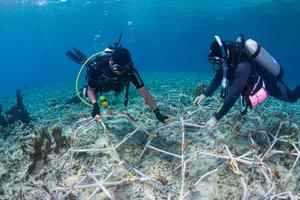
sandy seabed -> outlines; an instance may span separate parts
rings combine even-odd
[[[205,122],[223,105],[218,91],[202,105],[196,107],[191,104],[195,98],[195,88],[198,83],[209,83],[209,78],[195,73],[143,73],[142,77],[147,87],[158,104],[162,113],[170,116],[170,121],[167,125],[159,122],[132,85],[130,89],[128,108],[123,107],[124,93],[116,97],[111,93],[105,95],[110,105],[102,110],[102,120],[98,123],[90,117],[91,109],[84,104],[66,103],[74,94],[73,84],[58,84],[29,89],[23,92],[23,100],[32,120],[28,125],[18,122],[8,127],[0,129],[0,178],[0,199],[148,199],[289,199],[298,200],[300,196],[300,138],[300,101],[294,104],[284,103],[270,97],[260,105],[250,111],[244,116],[240,116],[238,102],[213,130],[209,131],[204,127]],[[58,142],[54,133],[57,129],[61,130],[62,142]],[[38,158],[34,158],[37,154],[36,141],[42,137]],[[0,102],[7,109],[12,100]]]

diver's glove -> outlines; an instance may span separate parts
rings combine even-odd
[[[206,122],[205,126],[209,132],[210,131],[214,128],[212,127],[215,127],[217,125],[218,121],[215,117],[214,115],[208,122],[207,120],[207,124]]]
[[[200,103],[204,100],[206,96],[204,94],[200,94],[202,95],[196,97],[194,101],[194,105],[200,105]]]
[[[157,119],[158,120],[163,123],[166,123],[168,118],[166,115],[161,114],[159,108],[157,108],[153,111]]]
[[[93,104],[92,116],[93,118],[97,115],[100,115],[100,110],[99,106],[97,102],[96,102],[94,103]]]

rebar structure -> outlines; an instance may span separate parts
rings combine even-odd
[[[206,106],[201,106],[196,109],[193,107],[182,109],[185,111],[178,114],[176,118],[167,124],[155,128],[154,131],[148,131],[150,127],[144,127],[140,122],[136,121],[126,114],[122,113],[106,114],[102,114],[102,119],[98,122],[91,118],[85,118],[78,121],[73,125],[72,143],[69,151],[71,156],[71,163],[74,158],[74,154],[85,152],[112,152],[117,155],[120,147],[125,143],[136,135],[141,133],[146,134],[148,138],[143,149],[140,153],[139,157],[142,161],[147,152],[154,151],[160,154],[178,159],[178,165],[174,171],[180,170],[181,177],[180,182],[180,187],[164,183],[151,176],[137,167],[133,167],[124,160],[121,160],[118,155],[115,167],[106,175],[92,172],[87,173],[75,184],[70,187],[56,187],[51,190],[54,197],[58,199],[63,199],[73,192],[89,188],[93,188],[93,190],[86,199],[92,199],[98,192],[103,192],[108,199],[115,199],[114,194],[111,188],[136,182],[144,182],[165,193],[167,199],[190,199],[192,194],[197,188],[199,184],[212,175],[229,168],[231,172],[237,176],[239,181],[243,200],[247,200],[251,198],[252,192],[249,188],[249,175],[256,173],[265,178],[265,192],[264,199],[289,198],[293,200],[299,200],[299,194],[295,194],[291,191],[277,192],[276,187],[276,174],[268,162],[268,159],[277,155],[285,155],[294,156],[295,160],[286,178],[287,180],[297,166],[300,155],[299,147],[300,145],[299,140],[293,140],[285,135],[281,136],[280,135],[284,125],[291,122],[283,121],[277,126],[276,132],[264,132],[268,141],[268,148],[262,151],[256,143],[251,135],[248,136],[251,147],[240,155],[235,155],[227,144],[226,140],[219,143],[215,141],[207,146],[196,144],[192,148],[188,145],[191,139],[191,135],[200,130],[211,136],[212,140],[217,133],[218,127],[208,132],[203,122],[199,117],[204,112],[210,109],[217,109],[211,105]],[[90,129],[95,127],[101,131],[101,136],[105,136],[110,146],[102,148],[80,148],[75,142]],[[135,129],[126,134],[120,142],[114,144],[108,135],[106,124],[107,120],[113,121],[117,119],[123,119]],[[181,136],[179,153],[175,153],[168,150],[157,147],[151,144],[158,138],[163,136],[162,132],[168,132],[168,129],[172,129],[172,132]],[[207,171],[197,178],[187,177],[187,168],[191,162],[204,159],[206,158],[214,159],[220,163],[212,169]],[[288,151],[276,150],[276,144],[280,142],[292,146],[294,150]],[[109,180],[121,170],[124,175],[117,180]],[[228,131],[236,128],[228,127],[227,123],[230,117],[225,117],[224,122],[219,125],[229,128]],[[248,118],[258,121],[263,121],[259,116],[255,117],[250,113]],[[251,132],[253,127],[246,127],[247,131]]]

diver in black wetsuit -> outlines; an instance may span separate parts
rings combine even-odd
[[[278,70],[277,77],[275,77],[261,66],[259,65],[264,64],[262,60],[256,61],[255,58],[261,56],[259,54],[259,50],[266,51],[260,46],[257,53],[256,51],[254,56],[249,56],[249,52],[236,52],[236,44],[228,41],[221,41],[217,35],[216,37],[217,40],[212,43],[210,47],[210,51],[208,57],[209,61],[214,67],[216,71],[216,74],[209,86],[200,96],[196,97],[194,103],[199,104],[208,96],[212,95],[221,84],[222,86],[221,97],[225,99],[222,106],[219,110],[206,124],[207,128],[210,129],[214,127],[217,123],[233,106],[240,97],[241,103],[245,105],[241,107],[241,113],[245,114],[248,106],[253,107],[260,103],[269,95],[283,101],[294,103],[300,98],[300,85],[293,90],[289,89],[281,79],[283,75],[282,69],[277,67]],[[274,65],[278,63],[273,59],[275,63]]]
[[[100,110],[99,105],[97,101],[96,95],[99,93],[105,93],[110,91],[114,91],[117,94],[121,93],[126,87],[124,105],[127,106],[128,96],[128,92],[131,81],[138,90],[140,94],[144,99],[146,103],[150,106],[156,117],[160,122],[167,123],[168,117],[160,113],[159,109],[151,96],[148,91],[144,86],[144,84],[133,64],[130,53],[126,48],[119,47],[115,48],[110,47],[106,49],[104,54],[98,55],[93,61],[89,61],[88,65],[87,78],[87,87],[82,88],[81,91],[84,97],[88,97],[88,99],[93,106],[92,115],[97,121],[100,117]],[[87,60],[86,56],[77,49],[73,48],[74,52],[68,51],[67,56],[77,63],[82,64]]]

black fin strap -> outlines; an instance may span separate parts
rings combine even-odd
[[[127,107],[128,103],[128,99],[130,84],[130,80],[128,80],[127,79],[126,84],[125,98],[124,101],[124,106]]]

